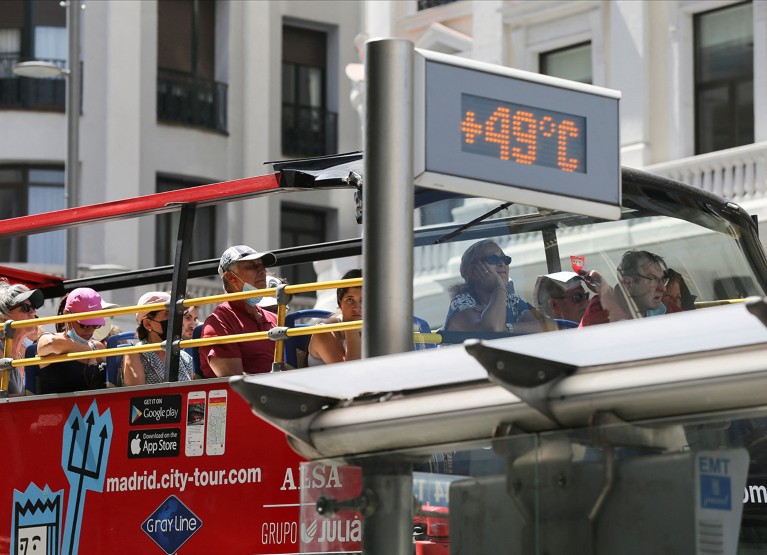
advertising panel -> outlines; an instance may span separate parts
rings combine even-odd
[[[107,392],[15,400],[0,404],[0,421],[6,452],[0,503],[0,552],[16,554],[137,553],[162,555],[175,553],[284,554],[300,552],[300,459],[288,446],[283,434],[252,414],[240,396],[232,394],[226,382],[215,380],[184,385],[170,384],[153,387],[115,389]],[[340,551],[347,548],[337,541],[333,547]]]

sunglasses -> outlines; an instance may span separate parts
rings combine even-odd
[[[500,255],[492,254],[494,255],[489,255],[482,258],[481,260],[491,265],[495,265],[503,263],[505,265],[510,265],[512,258],[508,256],[504,255]]]
[[[30,313],[35,310],[37,310],[29,303],[24,303],[17,305],[14,307],[10,309],[13,310],[17,308],[21,309],[22,312],[26,313]]]
[[[89,329],[93,329],[93,330],[97,329],[102,326],[98,325],[89,325],[83,324],[78,321],[74,322],[81,328],[85,330]]]
[[[646,276],[636,272],[635,276],[646,280],[650,282],[653,287],[660,285],[666,286],[669,281],[669,277],[664,274],[664,275],[660,277]]]
[[[585,300],[585,301],[589,300],[590,294],[589,292],[579,292],[581,293],[576,293],[569,296],[559,297],[554,298],[561,299],[569,299],[575,304],[579,304]]]

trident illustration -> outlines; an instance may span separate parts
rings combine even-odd
[[[62,467],[70,484],[62,554],[74,555],[78,554],[81,527],[85,501],[85,490],[103,491],[107,464],[112,437],[113,427],[110,410],[106,410],[103,415],[99,414],[95,399],[83,419],[76,405],[65,423],[62,447]]]

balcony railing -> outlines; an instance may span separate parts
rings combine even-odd
[[[335,153],[337,149],[337,114],[321,108],[301,106],[283,103],[282,110],[282,150],[284,155],[317,156]]]
[[[643,168],[648,171],[683,182],[719,195],[738,203],[767,197],[767,142],[761,142],[653,165]]]
[[[0,54],[0,109],[18,109],[63,111],[65,107],[66,89],[66,82],[64,77],[38,79],[19,77],[13,74],[12,68],[16,63],[27,60],[22,58],[17,52],[10,54]],[[53,63],[62,68],[66,67],[66,60],[41,60]]]
[[[419,11],[438,6],[454,2],[457,0],[417,0],[417,6]]]
[[[160,69],[158,73],[157,88],[157,121],[177,123],[185,125],[209,129],[225,133],[227,129],[227,84],[203,79],[182,72]]]

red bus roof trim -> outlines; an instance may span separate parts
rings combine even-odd
[[[279,174],[270,174],[263,176],[259,176],[165,192],[44,213],[18,217],[0,221],[0,236],[42,233],[85,224],[167,212],[179,210],[181,204],[187,203],[210,204],[232,201],[274,191],[279,189]]]
[[[5,279],[12,284],[20,283],[25,285],[32,289],[38,289],[48,287],[52,287],[60,285],[64,281],[63,277],[49,275],[11,267],[4,266],[0,266],[0,277]]]

